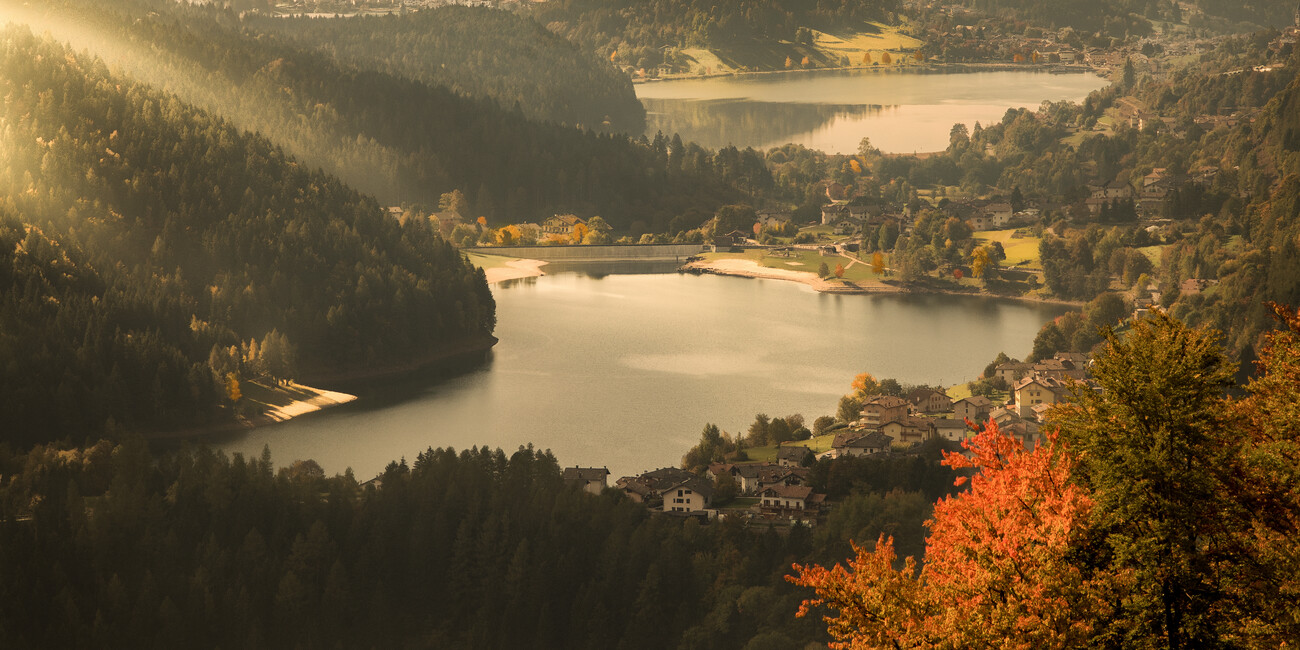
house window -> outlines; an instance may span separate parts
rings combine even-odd
[[[678,490],[676,495],[680,497],[683,496],[683,492],[682,490]]]

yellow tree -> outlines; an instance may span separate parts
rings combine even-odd
[[[785,68],[789,69],[793,67],[793,61],[791,57],[787,56],[785,60]]]
[[[572,243],[577,244],[581,244],[588,233],[589,229],[587,225],[582,223],[576,223],[572,232]]]
[[[865,372],[856,375],[851,384],[851,387],[854,391],[854,395],[859,398],[872,395],[878,394],[880,389],[877,380],[870,374]]]
[[[519,243],[522,237],[522,233],[518,227],[514,225],[507,225],[498,230],[498,241],[502,246],[507,246]]]
[[[227,373],[225,379],[225,384],[227,396],[232,403],[237,403],[242,397],[242,393],[240,389],[240,384],[237,373],[232,371]]]
[[[923,53],[921,49],[917,49],[913,55],[914,59],[918,62],[924,61],[924,57]]]
[[[868,65],[872,63],[872,58],[870,52],[864,52],[861,63],[864,65]]]
[[[984,279],[990,266],[991,261],[988,249],[981,245],[972,252],[972,272],[974,277]]]
[[[892,62],[892,58],[888,51],[886,51],[881,54],[881,62],[886,65],[888,65]]]
[[[842,263],[836,265],[834,272],[837,278],[842,278],[844,274],[846,269]]]
[[[802,67],[806,67],[810,64],[810,60],[808,56],[804,56],[801,61],[801,65]]]
[[[871,266],[873,274],[880,275],[885,271],[885,264],[884,255],[878,251],[873,254],[872,259]]]

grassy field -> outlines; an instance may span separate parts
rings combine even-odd
[[[721,60],[716,54],[708,50],[699,48],[685,48],[679,51],[694,60],[696,64],[691,66],[691,74],[717,73],[727,73],[734,72],[734,69]]]
[[[1159,267],[1163,250],[1167,247],[1164,245],[1156,245],[1154,246],[1150,246],[1138,248],[1137,250],[1147,257],[1152,263],[1154,267]]]
[[[816,455],[830,450],[837,432],[814,437],[808,440],[790,443],[786,445],[803,446],[810,448]],[[777,446],[772,445],[763,447],[757,447],[746,449],[746,454],[751,462],[776,462]]]
[[[823,51],[839,56],[847,56],[854,67],[861,64],[863,52],[871,52],[873,62],[879,62],[881,52],[886,51],[915,50],[925,43],[898,31],[900,27],[874,23],[875,31],[863,32],[854,31],[835,33],[814,31],[814,46]],[[896,65],[902,57],[895,53],[892,57]]]
[[[485,269],[506,267],[508,262],[518,259],[519,258],[496,255],[485,254],[472,251],[466,251],[465,253],[471,264],[477,267]]]
[[[812,45],[787,41],[755,41],[730,49],[683,48],[678,52],[692,60],[686,75],[717,74],[728,74],[739,71],[781,71],[793,67],[785,64],[788,58],[795,69],[808,68],[812,69],[844,66],[846,58],[850,67],[897,67],[917,64],[907,53],[924,45],[921,41],[902,33],[899,27],[873,23],[869,29],[838,32],[813,32],[814,40]],[[882,53],[890,50],[892,63],[888,65],[880,63]],[[862,64],[864,53],[871,53],[871,63]],[[810,60],[807,66],[801,63],[805,56]]]
[[[761,498],[757,497],[738,497],[722,508],[722,510],[739,510],[748,509],[758,504]]]
[[[974,233],[975,240],[984,241],[997,241],[1001,243],[1006,254],[1006,258],[1002,263],[1002,267],[1011,267],[1041,270],[1041,262],[1039,256],[1039,248],[1040,238],[1031,236],[1021,237],[1013,237],[1015,229],[993,231],[981,231]]]

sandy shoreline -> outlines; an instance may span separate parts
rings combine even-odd
[[[486,280],[490,284],[511,280],[544,275],[540,267],[547,265],[546,261],[530,259],[517,259],[506,262],[506,267],[497,267],[485,269]]]
[[[764,267],[754,260],[730,258],[692,262],[681,267],[684,271],[741,277],[775,279],[802,283],[820,292],[830,293],[872,295],[876,294],[927,293],[994,298],[1030,302],[1082,307],[1083,302],[1021,296],[1006,296],[983,292],[964,292],[925,288],[916,289],[897,285],[876,285],[862,286],[846,281],[827,281],[810,272],[797,271]]]
[[[267,409],[259,418],[269,419],[273,423],[282,422],[309,413],[351,402],[356,400],[357,396],[340,392],[321,389],[290,382],[288,387],[299,391],[313,393],[312,397],[302,400],[297,400],[283,406],[273,406]]]
[[[807,285],[820,292],[833,293],[858,293],[862,294],[899,293],[905,292],[904,288],[888,285],[876,285],[862,286],[839,280],[830,281],[820,278],[817,273],[765,267],[753,260],[747,259],[725,258],[716,260],[691,262],[683,266],[684,270],[740,277],[773,279],[797,282]]]

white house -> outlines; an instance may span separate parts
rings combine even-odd
[[[670,486],[662,491],[664,512],[694,512],[707,510],[710,503],[713,487],[705,479],[694,477]]]
[[[808,502],[813,493],[811,487],[805,486],[795,486],[775,485],[765,489],[760,493],[761,507],[800,510],[808,510]]]

